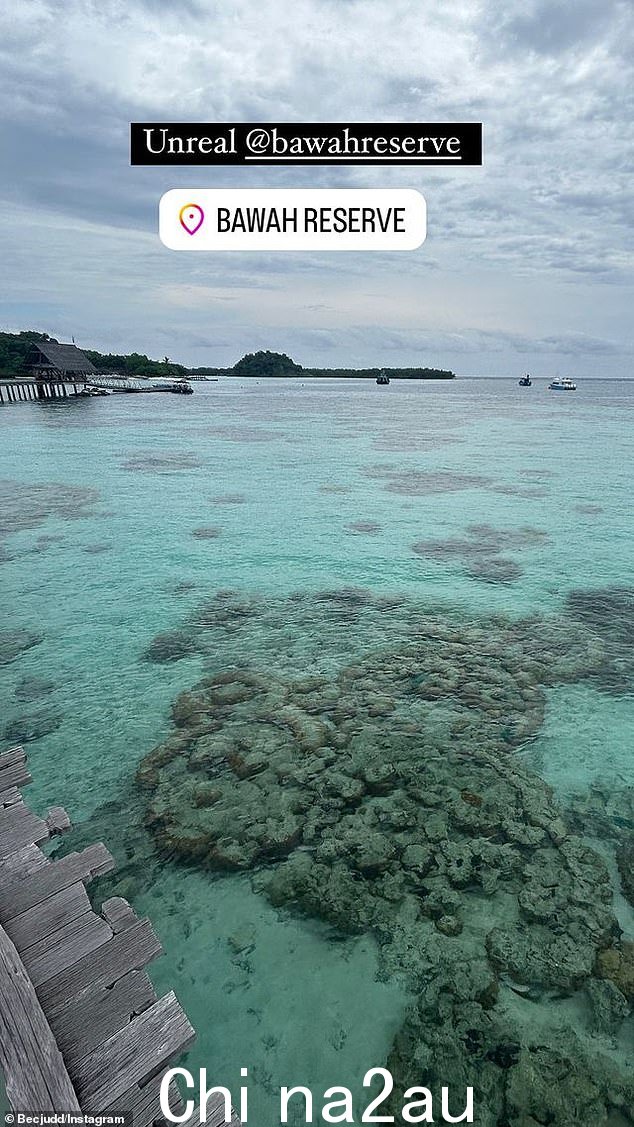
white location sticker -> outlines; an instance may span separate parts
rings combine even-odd
[[[179,189],[164,193],[159,206],[159,230],[161,241],[171,250],[226,251],[411,251],[421,246],[426,236],[426,202],[420,192],[412,189]]]

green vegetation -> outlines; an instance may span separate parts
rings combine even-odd
[[[167,357],[160,361],[150,359],[145,354],[133,353],[128,355],[112,354],[102,354],[96,351],[88,349],[81,349],[100,372],[115,372],[128,375],[132,377],[139,376],[187,376],[189,369],[183,365],[173,362]]]
[[[267,350],[245,355],[231,369],[232,374],[242,376],[281,376],[296,375],[302,372],[302,367],[294,362],[288,355]]]
[[[105,354],[89,349],[81,349],[100,372],[116,372],[133,376],[187,376],[188,370],[185,366],[172,362],[167,356],[161,361],[153,360],[142,354],[134,353],[129,355]],[[28,370],[26,359],[32,344],[39,341],[61,342],[45,333],[30,330],[17,333],[0,332],[0,376],[24,375]]]
[[[153,360],[142,354],[103,354],[95,350],[81,349],[100,372],[116,372],[134,377],[145,376],[232,376],[266,378],[275,377],[376,378],[381,368],[352,369],[348,368],[304,368],[286,354],[267,350],[246,354],[230,368],[202,367],[190,369],[165,357],[161,361]],[[0,332],[0,376],[22,375],[27,371],[26,357],[33,342],[42,341],[60,342],[45,333],[30,330],[17,333]],[[391,379],[450,379],[455,377],[452,371],[430,368],[383,368]]]
[[[380,372],[384,372],[390,379],[452,379],[456,376],[452,371],[432,368],[372,368],[356,369],[342,368],[320,369],[304,369],[302,374],[313,377],[340,378],[376,378]]]
[[[39,341],[52,341],[53,339],[46,334],[30,330],[14,333],[0,332],[0,375],[6,376],[26,374],[25,360],[32,343]]]

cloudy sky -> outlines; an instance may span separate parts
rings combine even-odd
[[[139,351],[192,364],[227,364],[257,348],[283,349],[304,365],[425,364],[447,366],[462,374],[514,374],[527,367],[536,374],[631,375],[632,369],[631,133],[633,21],[630,0],[349,0],[64,0],[0,0],[1,210],[1,329],[35,328],[106,351]],[[310,186],[418,187],[428,199],[428,239],[418,251],[387,254],[177,254],[164,249],[157,236],[157,202],[164,191],[174,186]],[[130,168],[128,161],[129,121],[483,121],[485,130],[484,168],[325,168],[208,169]]]

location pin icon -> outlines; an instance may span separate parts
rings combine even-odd
[[[180,223],[188,234],[193,235],[200,229],[204,220],[204,211],[200,206],[194,203],[189,203],[182,207],[179,213]]]

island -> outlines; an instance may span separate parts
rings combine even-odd
[[[245,354],[232,367],[216,367],[206,366],[189,368],[165,356],[162,360],[154,360],[145,355],[134,352],[129,354],[106,354],[84,347],[81,353],[99,375],[106,375],[115,373],[132,378],[214,379],[220,377],[263,378],[327,378],[376,379],[380,372],[391,379],[428,380],[448,380],[456,377],[452,371],[427,367],[411,367],[325,368],[303,367],[285,353],[266,350]],[[30,358],[34,344],[60,345],[59,341],[45,333],[27,330],[16,333],[0,332],[0,378],[24,375],[30,371]]]

